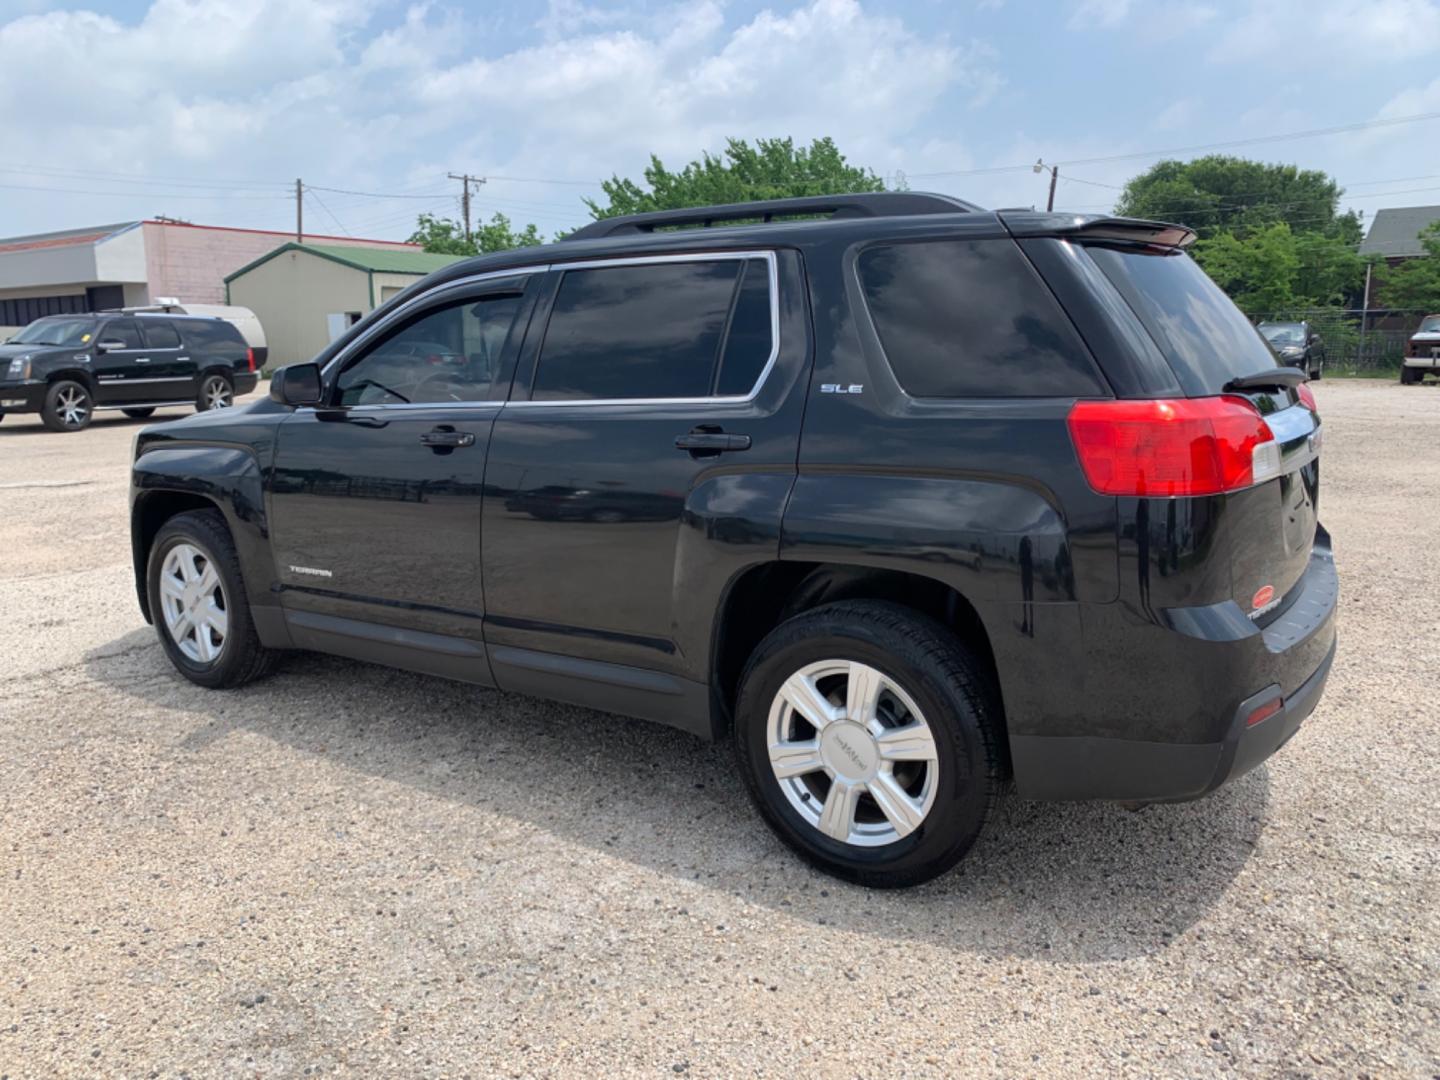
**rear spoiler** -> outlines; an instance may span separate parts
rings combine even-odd
[[[1184,248],[1195,242],[1196,233],[1183,225],[1124,217],[1002,210],[996,214],[1014,237],[1070,236]]]
[[[1227,392],[1236,390],[1285,388],[1297,386],[1308,380],[1307,373],[1299,369],[1290,367],[1277,367],[1233,378],[1224,385],[1223,390]]]

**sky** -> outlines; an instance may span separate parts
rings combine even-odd
[[[127,0],[112,4],[0,0],[0,101],[9,103],[0,133],[0,237],[164,215],[214,225],[293,230],[295,178],[305,180],[305,231],[403,240],[421,211],[458,217],[459,172],[488,178],[474,196],[477,217],[499,212],[550,235],[589,220],[582,201],[609,175],[638,177],[653,153],[673,167],[723,147],[726,137],[833,137],[849,160],[916,189],[951,193],[988,207],[1044,205],[1048,178],[1030,170],[1037,158],[1060,164],[1056,208],[1105,212],[1128,179],[1163,157],[1196,157],[1194,147],[1257,140],[1225,152],[1326,170],[1347,189],[1342,203],[1371,217],[1378,207],[1440,203],[1440,0],[679,0],[539,0],[466,4],[372,0]],[[1274,136],[1338,128],[1343,131],[1278,140]]]

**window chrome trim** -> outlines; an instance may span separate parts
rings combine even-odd
[[[552,408],[648,406],[745,404],[755,400],[778,360],[780,346],[778,264],[774,250],[736,251],[662,254],[614,259],[598,258],[551,264],[550,270],[557,271],[686,262],[742,261],[761,258],[767,265],[772,346],[766,361],[750,390],[744,395],[714,395],[690,397],[646,398],[511,400],[506,403],[506,408]],[[537,374],[543,364],[543,346],[534,370]]]
[[[477,274],[447,282],[410,299],[386,315],[372,326],[366,328],[363,333],[334,356],[321,371],[322,380],[337,365],[348,361],[374,341],[380,335],[417,308],[451,292],[488,281],[529,276],[548,272],[552,267],[548,264],[539,264]]]

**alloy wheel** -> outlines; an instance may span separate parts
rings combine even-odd
[[[78,427],[84,424],[90,409],[88,394],[81,386],[69,386],[62,388],[56,398],[57,412],[66,427]]]
[[[177,648],[190,660],[204,664],[214,661],[221,653],[228,631],[228,607],[224,589],[212,560],[202,549],[182,542],[167,552],[161,567],[159,592],[166,629]]]
[[[211,410],[229,407],[233,401],[233,391],[226,380],[218,376],[211,376],[205,382],[202,388],[202,398],[206,410]]]
[[[832,840],[858,846],[875,847],[893,843],[911,834],[924,822],[934,803],[938,777],[938,754],[933,731],[918,706],[899,684],[879,670],[864,663],[836,659],[809,664],[789,676],[773,700],[767,723],[767,746],[772,771],[788,801],[803,820]]]

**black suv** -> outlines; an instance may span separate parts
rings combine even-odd
[[[1300,369],[1313,380],[1321,380],[1326,357],[1324,344],[1320,336],[1307,321],[1289,322],[1262,322],[1256,327],[1274,350],[1282,364]]]
[[[552,246],[494,254],[443,268],[387,303],[311,362],[279,371],[266,401],[143,430],[133,469],[133,555],[140,602],[179,672],[202,686],[232,687],[267,672],[281,649],[315,649],[658,721],[710,739],[730,737],[759,811],[789,844],[827,871],[874,886],[912,885],[946,870],[968,850],[1010,778],[1025,798],[1190,800],[1251,769],[1287,741],[1318,702],[1333,658],[1337,582],[1327,533],[1316,522],[1321,425],[1303,372],[1279,366],[1263,339],[1182,249],[1194,236],[1180,227],[1123,219],[984,210],[942,196],[894,193],[794,200],[605,219]]]
[[[102,315],[54,315],[36,320],[0,346],[0,419],[7,413],[38,413],[50,431],[71,432],[87,428],[97,410],[118,410],[131,417],[146,417],[159,407],[192,403],[201,411],[231,406],[236,395],[253,391],[257,381],[255,357],[237,327],[223,319],[166,315]]]

